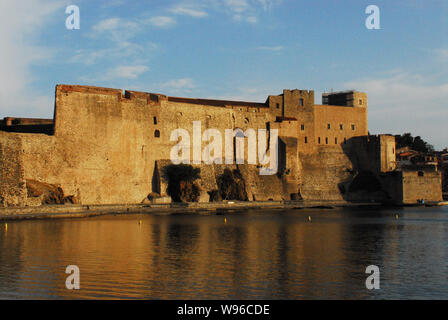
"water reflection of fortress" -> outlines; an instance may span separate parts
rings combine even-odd
[[[45,188],[63,191],[65,197],[58,200],[91,204],[105,204],[140,203],[151,193],[166,196],[166,183],[161,177],[163,168],[170,163],[170,150],[176,142],[169,141],[171,132],[179,127],[192,132],[193,121],[201,121],[203,131],[209,128],[216,128],[224,133],[224,129],[279,129],[279,173],[272,176],[260,176],[256,165],[244,164],[200,164],[200,202],[209,202],[213,191],[219,191],[218,181],[226,169],[238,170],[249,201],[305,199],[320,200],[376,201],[402,203],[416,203],[420,198],[429,201],[442,201],[441,173],[426,168],[396,169],[395,138],[390,135],[369,136],[367,122],[367,94],[354,91],[323,94],[323,105],[314,104],[314,91],[298,90],[284,90],[282,94],[269,96],[265,103],[181,98],[149,93],[83,86],[57,85],[56,90],[54,119],[5,118],[0,125],[0,202],[4,205],[41,205],[44,197],[34,189]]]

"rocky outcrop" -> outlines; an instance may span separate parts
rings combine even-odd
[[[27,179],[26,184],[28,198],[39,198],[42,205],[57,204],[67,204],[65,203],[73,204],[78,203],[78,199],[73,195],[65,196],[63,190],[59,186],[51,184],[40,182],[35,180]]]

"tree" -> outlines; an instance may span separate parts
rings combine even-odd
[[[200,190],[199,186],[195,182],[195,180],[200,179],[200,168],[195,168],[190,165],[182,164],[176,165],[172,164],[163,168],[162,173],[163,171],[162,178],[168,183],[167,192],[171,197],[174,202],[197,202],[200,195]]]
[[[405,133],[402,135],[397,135],[395,136],[396,140],[397,148],[409,147],[410,149],[424,153],[426,153],[434,151],[434,147],[430,144],[424,141],[420,136],[416,136],[415,138],[410,134],[412,133]]]

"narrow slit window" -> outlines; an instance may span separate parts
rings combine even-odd
[[[158,138],[160,137],[160,131],[159,130],[155,130],[154,135],[157,139]]]
[[[328,137],[326,137],[325,142],[326,140],[326,144],[328,144]]]
[[[157,123],[157,116],[156,118],[154,115],[153,120],[154,125],[158,124]]]
[[[307,144],[307,137],[305,135],[305,139],[303,140],[305,140],[305,144]]]

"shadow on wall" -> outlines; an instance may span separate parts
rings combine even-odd
[[[246,190],[246,184],[244,179],[239,169],[229,170],[231,169],[225,168],[224,173],[217,178],[218,192],[221,200],[231,200],[248,201],[248,196]],[[211,196],[211,201],[214,200]]]
[[[200,195],[200,188],[196,180],[200,179],[200,168],[195,168],[190,165],[182,164],[176,165],[173,164],[163,167],[162,172],[162,178],[166,181],[168,185],[167,190],[167,194],[171,197],[174,202],[198,202]]]
[[[385,184],[391,184],[395,181],[393,172],[381,174],[380,169],[379,150],[376,144],[371,142],[371,136],[364,136],[360,137],[353,137],[340,144],[343,151],[352,164],[352,168],[344,169],[350,174],[349,178],[339,183],[338,188],[344,200],[352,202],[371,202],[390,203],[396,201],[388,190],[393,189],[393,186],[388,186]]]

